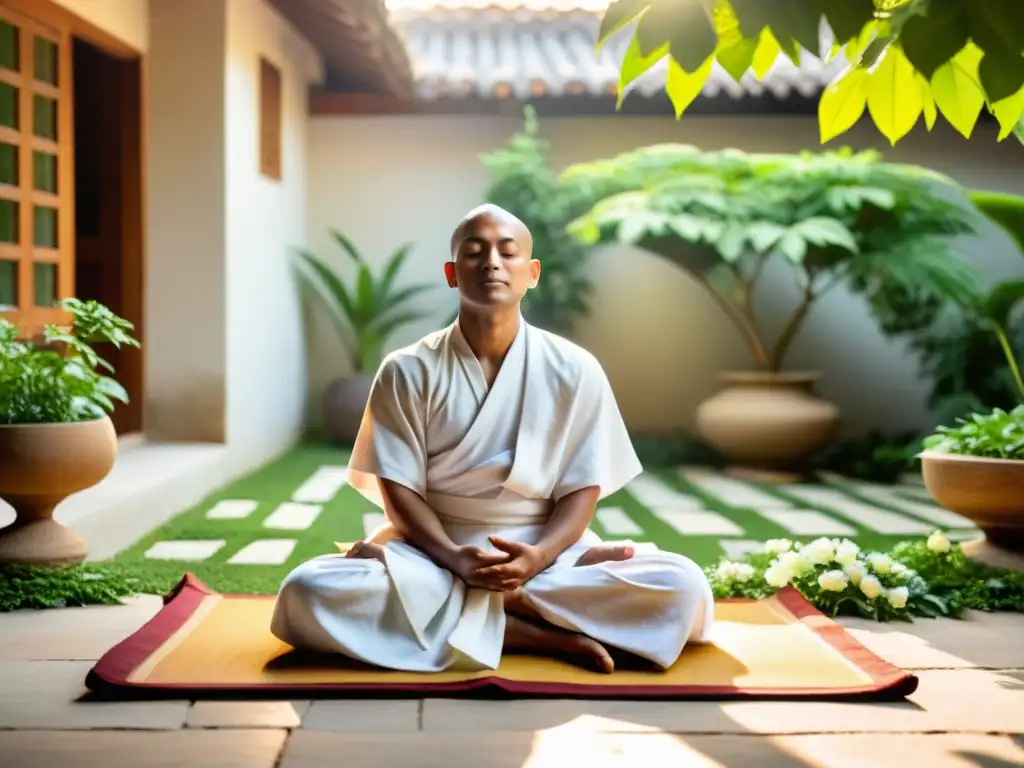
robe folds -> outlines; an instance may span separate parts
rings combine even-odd
[[[349,483],[371,502],[384,509],[378,478],[400,483],[425,499],[456,546],[475,544],[492,551],[488,536],[536,544],[558,499],[578,490],[598,485],[601,499],[620,489],[642,471],[604,371],[594,356],[575,344],[521,321],[519,332],[489,389],[479,362],[459,329],[458,322],[386,357],[376,377],[349,464]],[[502,593],[471,587],[404,540],[386,523],[368,539],[384,546],[386,562],[327,554],[302,564],[285,578],[277,598],[271,629],[277,637],[297,648],[338,653],[380,667],[411,671],[497,668],[506,627]],[[647,545],[628,560],[574,568],[575,560],[602,539],[590,530],[522,589],[531,605],[547,622],[643,657],[666,669],[673,664],[687,641],[706,642],[713,619],[713,598],[702,570],[688,558]]]

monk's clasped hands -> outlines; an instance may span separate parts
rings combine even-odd
[[[497,591],[516,590],[543,570],[547,565],[542,550],[536,546],[520,542],[508,541],[492,535],[488,541],[505,557],[505,561],[478,568],[472,576],[480,581],[479,586]]]

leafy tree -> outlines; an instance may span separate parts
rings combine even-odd
[[[865,296],[872,306],[893,306],[885,297],[895,289],[913,304],[927,307],[952,301],[963,306],[977,299],[977,271],[953,249],[952,237],[973,231],[972,210],[951,179],[918,166],[883,162],[876,153],[843,151],[814,154],[749,154],[733,149],[705,153],[692,146],[669,144],[638,149],[613,158],[571,166],[561,178],[594,203],[590,210],[570,224],[569,231],[583,243],[615,242],[636,245],[680,265],[705,287],[740,332],[759,370],[778,371],[814,304],[841,282]],[[762,332],[753,301],[756,284],[768,259],[780,258],[791,266],[802,295],[777,339],[771,343]]]
[[[798,63],[801,48],[828,61],[843,54],[849,64],[824,91],[818,108],[822,143],[849,130],[867,110],[879,130],[894,144],[922,120],[930,131],[940,114],[968,139],[983,109],[993,113],[1000,126],[999,141],[1014,133],[1024,143],[1024,2],[1020,0],[613,0],[603,17],[597,45],[633,21],[637,22],[620,70],[620,105],[626,87],[662,59],[669,57],[666,89],[679,118],[699,94],[716,60],[737,82],[749,70],[762,80],[781,53]],[[834,38],[830,50],[820,51],[820,24],[824,19]]]

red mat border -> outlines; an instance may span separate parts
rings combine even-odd
[[[893,665],[871,652],[842,627],[817,609],[794,588],[788,585],[776,594],[776,599],[823,640],[872,678],[872,684],[846,688],[740,688],[733,686],[614,686],[595,684],[557,684],[510,680],[495,676],[455,682],[423,683],[341,683],[241,685],[230,683],[204,685],[132,682],[131,674],[183,626],[207,596],[216,594],[189,571],[164,599],[163,608],[140,629],[106,652],[87,675],[86,687],[97,694],[129,692],[191,694],[191,698],[227,694],[263,695],[267,693],[324,694],[391,694],[446,695],[493,689],[515,696],[539,696],[635,699],[788,699],[843,700],[868,698],[889,700],[904,698],[915,691],[919,682],[916,676]],[[233,599],[268,599],[267,595],[225,595]],[[719,602],[748,602],[744,598]]]

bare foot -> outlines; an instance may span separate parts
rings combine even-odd
[[[367,542],[356,542],[346,554],[345,558],[362,559],[375,559],[386,565],[384,550],[383,546]]]
[[[570,632],[551,626],[539,626],[509,613],[506,620],[506,625],[503,651],[509,653],[524,653],[548,656],[565,655],[581,659],[596,667],[599,672],[610,673],[614,671],[614,662],[610,654],[600,643],[586,636]]]
[[[594,565],[606,562],[623,561],[633,558],[635,550],[631,545],[602,544],[593,547],[583,553],[575,563],[575,567],[580,567]]]

